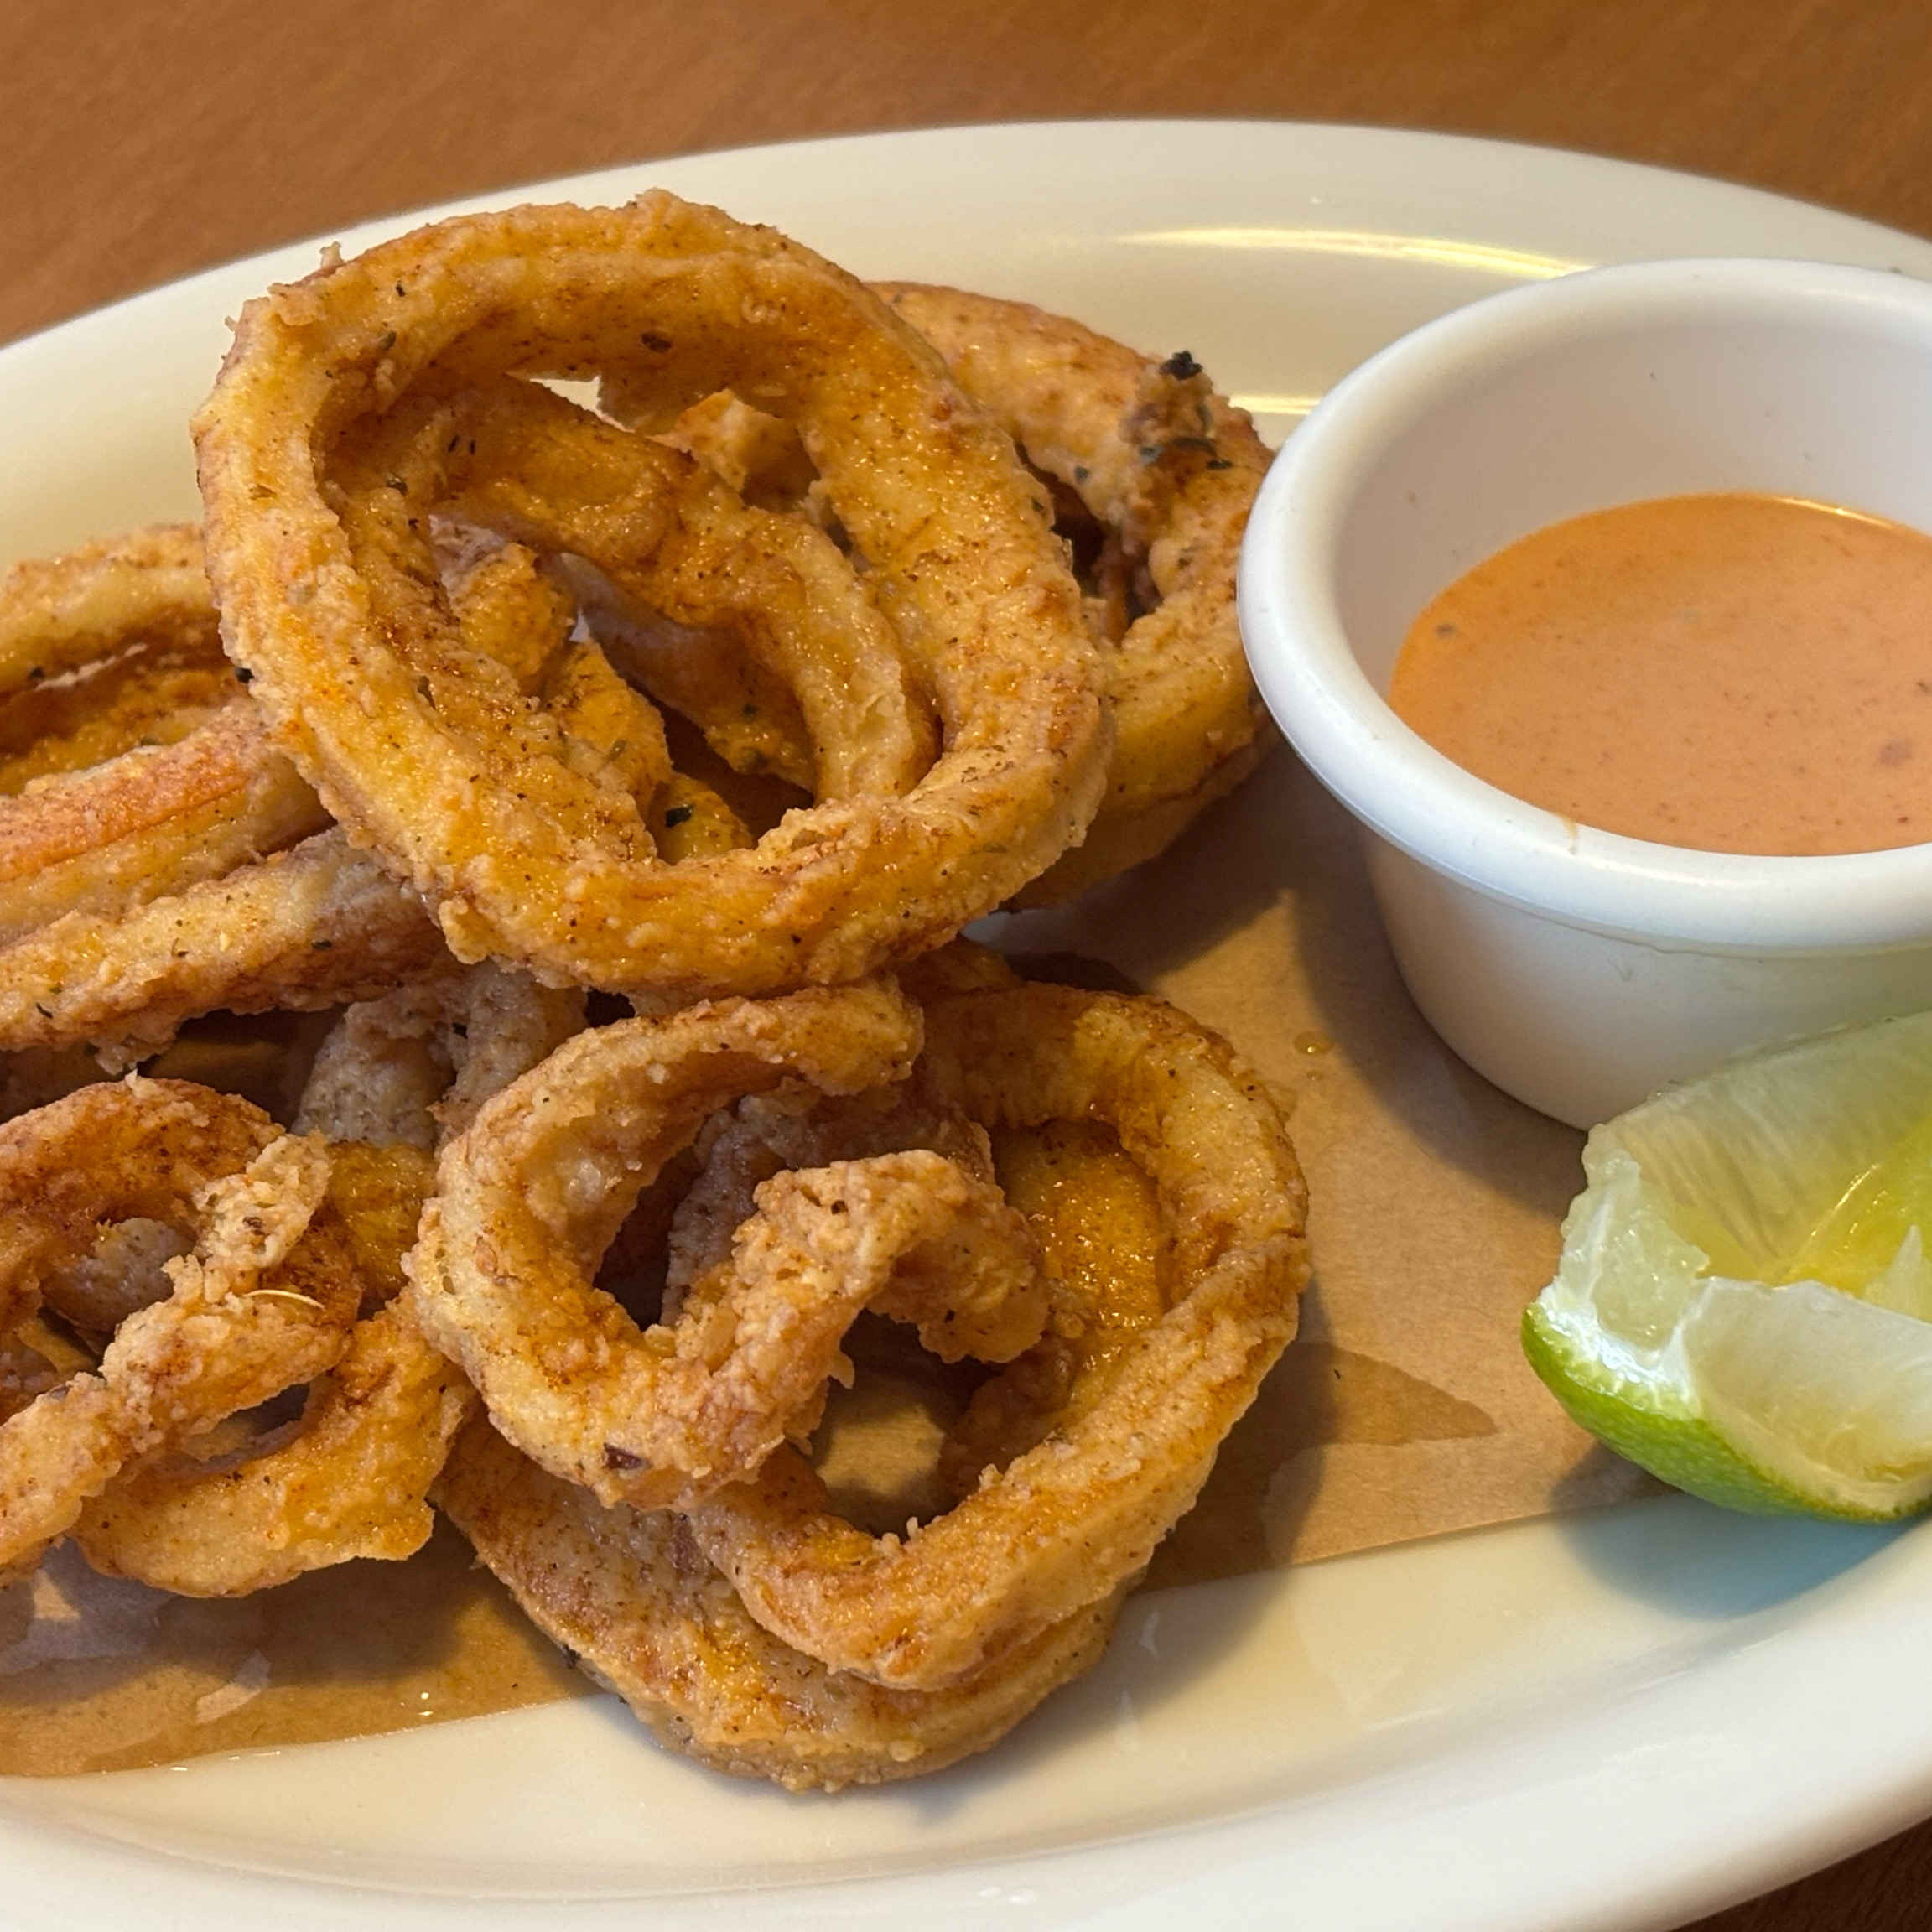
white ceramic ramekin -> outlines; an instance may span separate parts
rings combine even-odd
[[[1565,1121],[1589,1125],[1738,1051],[1839,1024],[1932,1006],[1932,845],[1827,858],[1751,857],[1674,849],[1582,827],[1486,785],[1433,750],[1394,715],[1383,697],[1406,628],[1440,589],[1504,544],[1545,524],[1621,502],[1701,491],[1750,490],[1841,504],[1932,531],[1932,286],[1887,273],[1803,263],[1732,259],[1658,262],[1588,272],[1512,291],[1455,312],[1401,340],[1353,371],[1312,413],[1275,461],[1252,516],[1240,572],[1241,625],[1263,698],[1306,763],[1368,829],[1370,873],[1403,975],[1425,1014],[1456,1052],[1505,1090]],[[1917,749],[1932,786],[1932,732]]]

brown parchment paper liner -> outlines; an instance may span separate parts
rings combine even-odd
[[[594,1690],[523,1618],[454,1531],[442,1524],[424,1550],[407,1563],[356,1562],[311,1574],[277,1589],[227,1601],[192,1601],[95,1574],[69,1544],[57,1548],[34,1578],[0,1592],[0,1772],[35,1776],[152,1766],[215,1753],[383,1732],[588,1693]]]
[[[1156,991],[1223,1032],[1292,1106],[1291,1130],[1310,1183],[1315,1276],[1298,1338],[1224,1447],[1202,1501],[1156,1554],[1149,1587],[1181,1585],[1649,1493],[1656,1485],[1575,1429],[1526,1368],[1516,1339],[1522,1310],[1554,1270],[1561,1214],[1580,1184],[1580,1135],[1509,1099],[1458,1062],[1423,1023],[1400,983],[1370,898],[1355,826],[1288,753],[1279,752],[1166,856],[1066,909],[995,917],[976,930],[1035,976]],[[410,1564],[353,1563],[234,1603],[196,1603],[98,1577],[65,1548],[32,1583],[0,1592],[0,1772],[39,1774],[129,1766],[309,1738],[353,1736],[543,1701],[588,1689],[445,1530]],[[848,1459],[861,1466],[920,1458],[933,1432],[901,1415],[876,1427]]]
[[[1067,907],[989,921],[979,934],[1051,974],[1054,953],[1099,960],[1223,1032],[1291,1106],[1291,1130],[1308,1181],[1314,1276],[1298,1337],[1223,1450],[1202,1501],[1156,1554],[1150,1585],[1187,1583],[1653,1493],[1657,1485],[1573,1426],[1528,1368],[1516,1339],[1523,1311],[1555,1271],[1561,1216],[1581,1185],[1581,1135],[1509,1098],[1462,1063],[1427,1027],[1402,985],[1371,899],[1358,826],[1284,750],[1165,856]]]

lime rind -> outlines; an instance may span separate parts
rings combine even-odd
[[[1721,1506],[1753,1514],[1816,1514],[1816,1504],[1800,1491],[1745,1460],[1706,1423],[1694,1415],[1643,1409],[1631,1403],[1628,1386],[1591,1375],[1592,1364],[1567,1348],[1537,1303],[1526,1310],[1522,1329],[1522,1345],[1531,1366],[1575,1421],[1608,1447],[1672,1487]]]
[[[1749,1057],[1666,1092],[1592,1133],[1584,1155],[1588,1186],[1566,1218],[1558,1273],[1524,1320],[1523,1346],[1536,1371],[1581,1426],[1666,1482],[1733,1509],[1883,1522],[1932,1504],[1932,1267],[1924,1253],[1932,1208],[1932,1013],[1857,1028]]]

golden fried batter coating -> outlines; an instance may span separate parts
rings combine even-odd
[[[800,1082],[835,1093],[871,1087],[903,1072],[918,1044],[918,1015],[888,982],[832,991],[813,990],[766,1001],[726,1000],[581,1033],[479,1112],[467,1132],[444,1152],[412,1266],[411,1306],[426,1335],[464,1367],[500,1431],[547,1467],[612,1503],[637,1495],[655,1503],[662,1484],[652,1426],[662,1405],[680,1403],[693,1425],[710,1389],[709,1363],[681,1353],[668,1330],[641,1331],[611,1296],[592,1285],[598,1264],[638,1195],[714,1110],[745,1093]]]
[[[320,1140],[286,1135],[249,1103],[180,1083],[135,1081],[87,1087],[46,1109],[0,1127],[0,1304],[11,1311],[9,1327],[34,1311],[44,1272],[90,1250],[101,1223],[139,1216],[192,1230],[192,1249],[167,1264],[170,1294],[122,1322],[94,1371],[78,1373],[0,1426],[0,1566],[30,1564],[124,1466],[177,1447],[236,1413],[321,1373],[341,1354],[360,1300],[360,1283],[325,1203],[330,1162]]]
[[[688,1514],[701,1549],[732,1581],[752,1617],[785,1641],[834,1667],[899,1687],[937,1688],[958,1681],[1137,1574],[1205,1481],[1220,1443],[1295,1331],[1296,1299],[1306,1279],[1305,1189],[1276,1107],[1224,1043],[1160,1002],[1035,984],[941,1000],[932,1005],[914,1090],[939,1109],[958,1109],[990,1129],[1057,1119],[1107,1121],[1154,1184],[1172,1247],[1171,1306],[1107,1360],[1104,1383],[1083,1388],[1046,1439],[982,1475],[979,1486],[949,1512],[899,1535],[870,1536],[828,1511],[823,1483],[802,1457],[782,1449],[754,1479],[698,1502]]]
[[[210,559],[227,639],[286,748],[335,813],[428,897],[460,953],[513,958],[548,979],[683,999],[849,981],[939,943],[1038,874],[1081,834],[1099,797],[1108,747],[1097,661],[1062,553],[1043,522],[1041,495],[1003,435],[958,395],[934,352],[854,279],[782,237],[654,193],[621,210],[529,209],[452,220],[371,250],[249,304],[196,434]],[[940,758],[905,795],[865,793],[793,813],[750,849],[668,866],[615,819],[610,837],[579,835],[595,784],[543,752],[547,730],[473,652],[458,678],[449,631],[438,624],[433,569],[382,564],[414,553],[356,542],[318,467],[368,420],[501,375],[594,373],[615,418],[650,430],[734,381],[751,384],[763,408],[797,422],[875,601],[944,726]],[[371,516],[417,513],[382,482],[357,498]]]
[[[0,951],[0,1049],[91,1045],[111,1071],[126,1067],[167,1045],[184,1020],[221,1008],[247,1014],[273,1009],[313,1010],[384,993],[400,983],[454,973],[459,968],[418,902],[337,830],[319,834],[288,852],[121,913],[69,914]]]
[[[1019,905],[1055,905],[1163,849],[1203,809],[1247,776],[1275,735],[1249,672],[1235,616],[1236,565],[1249,513],[1270,459],[1247,416],[1217,392],[1191,356],[1149,359],[1077,323],[1024,304],[915,283],[879,284],[894,307],[939,350],[963,389],[1005,427],[1029,461],[1074,493],[1106,534],[1101,574],[1114,578],[1116,611],[1103,621],[1103,672],[1116,733],[1105,797],[1084,841],[1016,897]]]
[[[940,1691],[896,1690],[827,1668],[782,1644],[748,1617],[728,1584],[704,1559],[680,1518],[670,1513],[601,1507],[589,1492],[541,1471],[479,1422],[461,1437],[439,1485],[439,1502],[532,1620],[597,1679],[615,1690],[666,1745],[721,1773],[770,1779],[794,1791],[882,1783],[933,1772],[995,1743],[1054,1690],[1088,1670],[1102,1655],[1119,1607],[1117,1595],[1092,1604],[1016,1648],[979,1675]]]

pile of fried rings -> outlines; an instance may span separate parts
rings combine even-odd
[[[195,433],[205,527],[155,528],[13,570],[0,593],[0,1570],[19,1577],[65,1537],[101,1571],[193,1596],[238,1595],[352,1557],[407,1557],[444,1511],[536,1622],[676,1748],[719,1769],[826,1789],[933,1770],[989,1744],[1103,1649],[1117,1608],[1291,1334],[1305,1269],[1302,1183],[1275,1104],[1222,1041],[1159,1001],[1026,982],[958,933],[996,907],[1063,900],[1155,854],[1254,766],[1265,737],[1233,623],[1234,556],[1265,453],[1187,354],[1158,362],[1026,305],[913,285],[867,286],[778,234],[656,193],[623,208],[527,207],[428,226],[251,302]],[[811,1444],[868,1323],[974,1378],[938,1455],[948,1505],[884,1534],[838,1515]],[[304,1014],[285,1108],[171,1075],[170,1042],[210,1015]],[[1053,1186],[1097,1176],[1081,1265],[1052,1237],[1052,1187],[1008,1199],[1014,1161],[1063,1131],[1084,1146]]]

